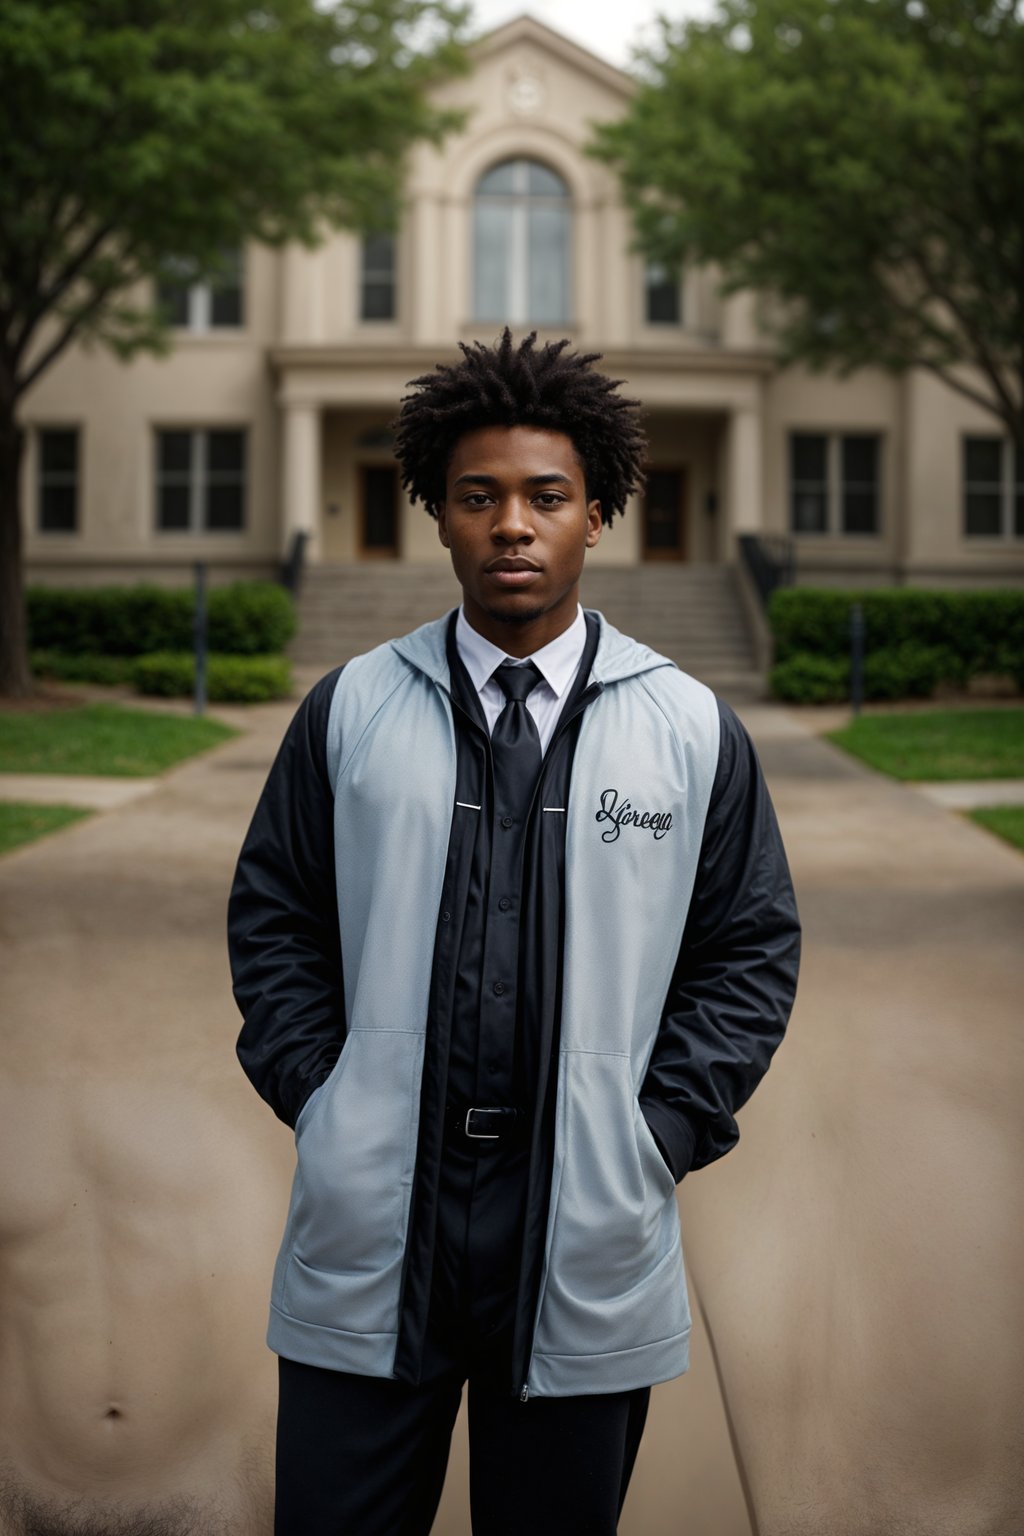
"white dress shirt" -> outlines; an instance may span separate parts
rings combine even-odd
[[[582,658],[586,640],[586,625],[582,608],[577,604],[576,618],[566,631],[527,658],[510,657],[472,628],[460,606],[456,627],[456,643],[460,657],[478,694],[489,732],[493,731],[494,725],[506,702],[505,694],[492,674],[502,662],[509,661],[516,665],[531,660],[541,673],[542,679],[527,696],[526,705],[537,727],[543,754],[549,744]]]

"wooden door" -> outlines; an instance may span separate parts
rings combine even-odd
[[[677,466],[653,466],[648,469],[643,501],[643,559],[648,560],[683,560],[687,558],[686,495],[686,470]]]
[[[399,486],[397,465],[360,465],[360,553],[365,558],[397,558],[399,553],[398,542],[398,492]]]

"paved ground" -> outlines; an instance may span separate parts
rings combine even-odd
[[[147,796],[160,786],[160,778],[121,778],[77,775],[0,773],[0,801],[36,804],[59,804],[99,810],[113,809]]]
[[[960,781],[922,784],[915,787],[936,804],[955,810],[967,810],[975,808],[1024,805],[1024,780],[989,780],[985,781]]]
[[[109,1037],[123,1077],[128,1025],[141,1061],[165,1079],[194,1081],[248,1147],[259,1188],[231,1201],[243,1212],[259,1208],[260,1249],[251,1260],[250,1292],[239,1298],[237,1325],[254,1360],[252,1394],[266,1409],[274,1395],[270,1362],[261,1353],[264,1297],[291,1165],[291,1141],[242,1081],[232,1058],[237,1020],[230,994],[223,938],[224,903],[235,856],[264,777],[294,704],[211,710],[211,715],[248,725],[246,734],[152,782],[133,782],[130,803],[111,802],[87,821],[0,859],[0,937],[5,953],[0,991],[17,1059],[20,1029],[53,1058],[101,1065]],[[877,1027],[880,1042],[902,1010],[931,1009],[938,1030],[946,1019],[971,1018],[984,994],[986,1041],[1017,1028],[1022,982],[1020,935],[1024,904],[1024,857],[914,788],[891,783],[849,760],[780,708],[754,704],[741,710],[759,745],[782,823],[807,927],[806,962],[793,1027],[795,1062],[824,1015]],[[693,1370],[683,1381],[658,1389],[621,1536],[747,1536],[750,1528],[707,1343],[698,1323]],[[786,1084],[782,1059],[765,1084],[763,1115],[754,1102],[743,1118],[744,1142],[728,1160],[737,1176],[757,1163],[758,1138]],[[465,1536],[465,1447],[459,1439],[436,1536]],[[682,1208],[699,1241],[711,1197],[735,1176],[713,1169],[683,1188]],[[691,1268],[699,1286],[716,1270],[691,1244]],[[174,1311],[164,1306],[158,1326],[174,1329]]]

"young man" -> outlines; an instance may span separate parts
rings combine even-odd
[[[463,362],[415,381],[397,423],[397,451],[410,493],[434,515],[463,590],[462,608],[327,675],[301,705],[276,759],[240,857],[228,919],[236,998],[244,1018],[238,1054],[255,1087],[296,1133],[299,1166],[274,1282],[268,1343],[281,1356],[277,1475],[277,1536],[429,1532],[442,1486],[452,1424],[468,1379],[473,1527],[478,1536],[613,1534],[644,1424],[650,1385],[685,1371],[690,1323],[674,1189],[683,1176],[725,1153],[739,1137],[733,1114],[754,1089],[783,1033],[795,989],[799,928],[784,853],[753,748],[734,715],[699,683],[577,604],[584,555],[640,483],[644,444],[633,403],[566,343],[514,345],[507,329],[497,348],[463,346]]]

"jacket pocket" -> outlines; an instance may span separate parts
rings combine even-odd
[[[298,1163],[286,1239],[283,1309],[301,1320],[340,1330],[384,1332],[394,1328],[414,1167],[423,1035],[415,1032],[351,1029],[333,1073],[311,1096],[296,1125]]]
[[[688,1331],[690,1319],[685,1287],[674,1180],[643,1117],[634,1089],[630,1059],[625,1054],[571,1051],[564,1053],[556,1156],[560,1169],[557,1197],[549,1227],[547,1278],[537,1327],[536,1348],[550,1354],[600,1354],[632,1349]]]
[[[325,1079],[313,1089],[304,1101],[300,1109],[294,1125],[294,1134],[297,1142],[311,1117],[314,1107],[320,1100],[336,1072],[340,1059],[339,1055],[339,1061]]]
[[[655,1187],[661,1187],[667,1195],[674,1193],[676,1185],[673,1173],[669,1167],[644,1114],[638,1098],[634,1097],[634,1124],[640,1158],[646,1180]]]

